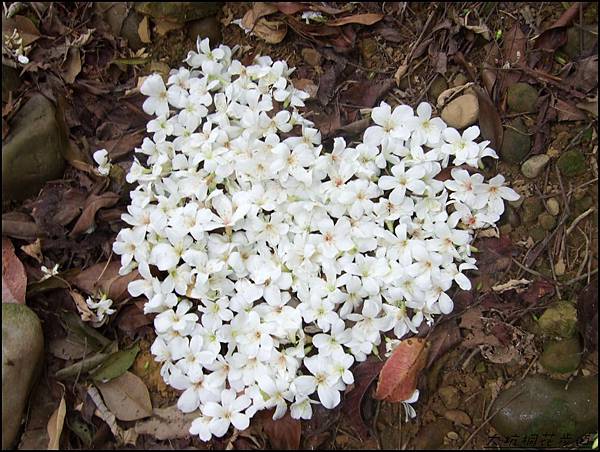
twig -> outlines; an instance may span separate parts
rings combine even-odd
[[[593,270],[592,270],[584,275],[574,278],[562,284],[565,285],[570,285],[575,283],[581,280],[587,279],[599,272],[597,268]]]
[[[502,406],[495,410],[493,414],[487,417],[481,424],[465,441],[459,450],[464,450],[469,442],[475,437],[477,433],[482,430],[485,425],[492,419],[503,409],[507,406],[514,400],[518,397],[524,393],[523,389],[514,396]],[[491,408],[492,404],[491,402],[490,406]]]
[[[514,258],[512,258],[512,261],[522,270],[529,273],[542,278],[545,278],[544,275],[543,275],[535,270],[531,269],[532,268],[527,267]]]
[[[565,236],[568,236],[577,225],[582,220],[591,213],[595,211],[595,207],[591,207],[586,211],[581,214],[576,218],[575,219],[566,231]]]

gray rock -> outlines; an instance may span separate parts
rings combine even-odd
[[[37,193],[47,181],[58,178],[62,175],[65,165],[62,154],[67,144],[65,134],[55,117],[55,109],[52,103],[41,94],[35,94],[19,111],[11,121],[9,134],[5,139],[2,154],[2,200],[22,200]]]
[[[43,358],[44,342],[42,327],[37,315],[25,305],[10,303],[2,303],[2,448],[6,449],[12,447],[19,431],[23,414],[26,407],[30,391],[41,369],[41,362]]]
[[[155,19],[167,19],[181,23],[199,19],[213,15],[217,13],[221,6],[221,2],[137,2],[135,6],[136,11],[154,18]]]
[[[479,106],[477,97],[473,94],[465,94],[453,100],[442,109],[441,118],[451,127],[462,129],[474,124],[478,120],[479,114]]]
[[[202,39],[209,38],[209,42],[212,47],[222,42],[221,24],[217,18],[213,16],[192,21],[188,25],[188,36],[195,42],[198,36]]]
[[[547,200],[546,204],[546,208],[549,214],[550,214],[557,217],[560,212],[560,205],[557,199],[555,198],[551,198]]]
[[[569,373],[575,371],[578,367],[581,361],[582,347],[578,337],[573,337],[569,339],[564,339],[557,341],[551,340],[545,345],[544,350],[540,358],[540,364],[548,371],[554,373]]]
[[[541,332],[546,335],[554,337],[569,338],[575,334],[577,327],[577,309],[573,304],[567,301],[558,301],[546,309],[538,321],[538,324]]]
[[[492,413],[499,412],[491,419],[491,425],[503,436],[516,442],[515,446],[546,447],[570,444],[585,434],[597,431],[597,418],[598,406],[597,391],[598,381],[597,376],[589,377],[580,377],[571,382],[567,390],[564,381],[553,380],[537,375],[526,378],[513,387],[501,392],[491,408]]]
[[[538,98],[538,93],[536,89],[527,83],[517,83],[510,86],[507,91],[507,103],[510,111],[520,113],[532,112],[536,111],[536,105]]]
[[[536,221],[539,215],[543,211],[544,207],[542,202],[540,198],[536,196],[532,196],[525,199],[521,207],[522,211],[521,218],[524,223],[530,223]]]
[[[533,156],[528,159],[522,164],[521,169],[522,173],[525,177],[533,179],[539,176],[551,158],[545,154],[539,154]]]
[[[510,163],[519,163],[525,159],[529,153],[531,148],[531,137],[529,136],[527,128],[521,118],[516,118],[509,123],[509,127],[504,127],[504,133],[503,140],[500,151],[500,155],[502,159]]]

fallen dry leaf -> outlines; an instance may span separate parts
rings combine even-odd
[[[69,292],[73,300],[82,320],[85,322],[95,320],[96,316],[90,309],[85,300],[83,296],[77,292],[70,290]]]
[[[11,241],[3,236],[2,241],[2,303],[12,303],[25,304],[25,299],[27,282],[27,278],[23,264],[16,255]]]
[[[149,393],[147,388],[143,381],[133,373],[127,371],[122,375],[105,383],[97,383],[97,386],[101,393],[105,403],[109,410],[114,414],[117,419],[124,421],[133,421],[147,417],[152,414],[152,406]]]
[[[66,83],[73,84],[78,74],[81,72],[82,68],[80,52],[79,48],[75,47],[71,47],[68,52],[67,58],[63,66],[63,77]]]
[[[242,26],[246,29],[253,29],[259,20],[263,17],[273,14],[279,10],[278,5],[264,2],[254,2],[253,7],[247,11],[243,17],[241,22]]]
[[[91,228],[94,224],[95,215],[98,210],[105,207],[113,207],[119,200],[119,195],[109,192],[99,195],[91,194],[86,201],[83,212],[73,228],[69,235],[72,237],[79,235]]]
[[[281,419],[273,420],[272,418],[274,410],[262,410],[256,418],[267,437],[273,450],[296,450],[300,448],[301,424],[300,420],[291,418],[289,411]]]
[[[41,249],[41,242],[39,238],[35,242],[30,244],[21,246],[21,250],[31,257],[35,259],[39,264],[43,264],[43,255]]]
[[[273,21],[269,21],[265,18],[260,18],[252,30],[254,34],[269,44],[277,44],[284,40],[287,33],[287,25],[285,22],[277,20]]]
[[[3,35],[6,34],[12,34],[12,31],[16,29],[23,41],[22,42],[23,46],[27,46],[37,40],[41,37],[40,33],[35,25],[28,17],[17,15],[11,18],[7,18],[3,17],[2,24]]]
[[[361,408],[362,402],[367,391],[377,376],[379,375],[384,363],[376,359],[372,358],[359,364],[353,369],[354,381],[354,387],[345,395],[342,407],[342,411],[349,420],[352,428],[361,439],[366,439],[369,433],[369,429],[365,423],[362,414]]]
[[[580,9],[585,5],[580,2],[575,2],[561,15],[557,21],[539,35],[535,41],[535,48],[550,51],[554,51],[565,44],[567,39],[566,33],[566,29],[579,15]]]
[[[64,422],[66,414],[66,404],[65,400],[63,396],[58,407],[51,416],[48,422],[47,429],[49,440],[47,450],[59,450],[60,439],[64,425]]]
[[[494,103],[486,92],[480,86],[473,86],[477,95],[480,112],[479,117],[479,124],[483,138],[490,141],[491,149],[498,150],[501,148],[503,136],[503,130],[501,118]]]
[[[598,335],[598,282],[596,277],[590,284],[586,285],[577,297],[578,326],[584,340],[586,350],[592,352],[597,349]]]
[[[146,44],[151,43],[149,20],[148,16],[144,16],[138,27],[138,34],[141,42]]]
[[[425,366],[429,349],[427,340],[419,338],[412,338],[401,341],[390,357],[388,358],[380,372],[379,379],[375,395],[376,399],[391,402],[400,402],[409,398],[415,390],[417,385],[417,378],[420,372]]]
[[[345,17],[327,22],[327,25],[335,27],[342,26],[347,24],[351,24],[372,25],[378,22],[383,19],[384,15],[377,13],[366,13],[364,14],[358,14],[350,16]]]
[[[449,319],[435,326],[433,332],[428,336],[429,350],[427,362],[425,367],[428,368],[447,352],[459,344],[462,340],[459,328],[455,320]]]
[[[135,426],[127,431],[131,437],[137,437],[137,435],[150,435],[159,440],[166,440],[184,438],[188,438],[190,434],[189,430],[193,421],[198,417],[199,412],[184,413],[175,405],[164,408],[155,408],[152,412],[152,416],[148,419],[137,422]]]

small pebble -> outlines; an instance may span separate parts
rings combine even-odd
[[[453,431],[449,431],[446,436],[450,439],[453,440],[458,440],[459,438],[459,434]]]
[[[444,413],[444,417],[454,423],[457,424],[466,426],[471,425],[471,419],[468,414],[463,411],[459,410],[449,410]]]
[[[558,216],[560,212],[560,205],[557,199],[555,198],[551,198],[547,200],[546,206],[548,213],[554,216]]]
[[[449,126],[459,129],[462,129],[474,124],[478,120],[479,114],[479,106],[477,97],[472,94],[465,94],[453,100],[442,110],[441,117]]]
[[[551,159],[545,154],[539,154],[533,156],[524,162],[521,167],[521,170],[524,176],[528,178],[533,179],[539,176],[549,161]]]

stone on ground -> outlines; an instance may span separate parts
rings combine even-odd
[[[453,100],[443,108],[441,115],[441,118],[450,126],[458,129],[462,129],[474,124],[478,120],[479,114],[479,106],[477,97],[473,94],[465,94]]]

